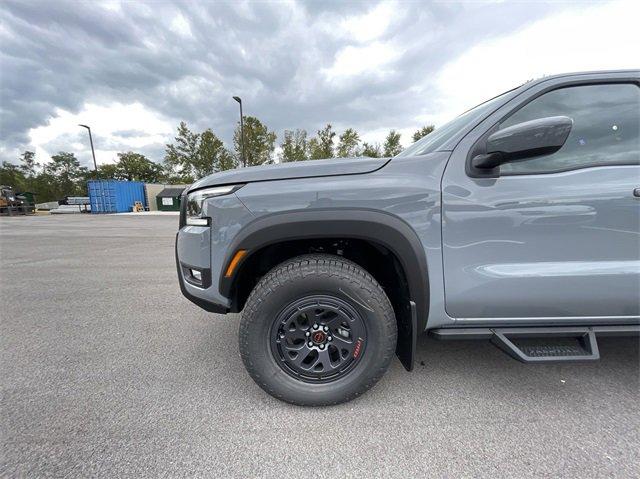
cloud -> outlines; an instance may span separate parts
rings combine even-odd
[[[77,125],[86,124],[91,126],[98,164],[114,162],[119,151],[133,150],[149,153],[163,147],[167,138],[171,136],[174,127],[173,123],[139,103],[126,104],[115,103],[105,106],[88,103],[79,111],[75,113],[60,109],[56,110],[55,115],[47,124],[28,130],[29,143],[35,146],[36,155],[40,158],[46,158],[59,151],[74,150],[84,166],[92,164],[90,145],[87,131]]]
[[[494,39],[475,46],[462,55],[443,67],[437,78],[439,95],[450,100],[447,106],[442,107],[441,118],[448,118],[477,104],[529,80],[558,73],[597,70],[633,69],[639,67],[637,20],[640,16],[640,3],[636,1],[621,1],[608,4],[592,5],[558,14],[535,22],[510,35]]]
[[[399,12],[399,6],[397,2],[381,2],[362,15],[354,15],[343,18],[340,22],[341,29],[358,42],[369,42],[375,40],[384,35],[392,22],[396,19]]]
[[[193,36],[190,25],[189,21],[179,12],[171,21],[170,29],[179,35],[184,37],[188,37],[192,38]]]
[[[400,57],[402,53],[400,48],[389,43],[374,42],[368,45],[362,46],[349,46],[337,52],[334,63],[328,69],[324,69],[323,72],[330,81],[340,80],[346,77],[350,77],[366,73],[370,75],[384,76],[392,71],[386,69],[387,65]]]
[[[78,130],[77,123],[91,123],[99,162],[113,161],[118,151],[136,149],[161,162],[165,143],[172,141],[178,122],[184,120],[195,130],[210,128],[230,145],[239,110],[231,95],[242,96],[246,114],[257,116],[280,135],[285,128],[305,128],[312,134],[328,121],[338,128],[354,127],[369,141],[382,141],[390,128],[402,131],[405,144],[409,133],[428,121],[438,124],[498,86],[506,88],[535,72],[525,60],[496,61],[500,52],[519,53],[542,42],[554,67],[580,64],[566,60],[581,58],[594,65],[609,66],[611,58],[626,58],[636,42],[620,45],[619,19],[627,25],[635,15],[626,14],[630,5],[607,4],[585,8],[583,4],[535,3],[363,2],[314,1],[302,2],[78,2],[70,0],[31,2],[5,0],[0,6],[0,159],[14,161],[25,148],[35,148],[41,162],[59,150],[74,151],[85,164],[91,160],[86,133]],[[536,36],[569,28],[561,49]],[[599,25],[594,36],[594,21],[575,21],[592,8],[608,21]],[[600,42],[590,39],[591,57],[575,53],[581,46],[570,37],[585,38],[590,34]],[[542,48],[531,63],[543,67],[545,59]],[[546,24],[547,28],[528,33],[529,29]]]

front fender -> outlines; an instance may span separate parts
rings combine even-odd
[[[236,251],[243,249],[248,252],[236,268],[236,272],[231,279],[222,275],[220,279],[220,293],[226,297],[232,297],[236,279],[251,256],[267,246],[285,241],[306,239],[331,238],[359,239],[384,246],[395,255],[403,268],[407,279],[411,301],[415,303],[416,316],[418,331],[425,330],[429,309],[429,285],[426,255],[419,237],[410,225],[400,218],[390,213],[365,209],[313,209],[270,214],[257,218],[249,223],[238,232],[227,252],[222,270],[225,271]]]

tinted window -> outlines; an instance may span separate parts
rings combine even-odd
[[[563,115],[573,119],[574,124],[565,144],[559,151],[553,154],[501,165],[501,173],[534,173],[558,171],[595,165],[640,164],[640,88],[632,84],[606,84],[563,88],[545,94],[529,103],[501,123],[500,129],[534,119]]]

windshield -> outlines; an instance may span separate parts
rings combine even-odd
[[[406,157],[423,155],[437,151],[451,138],[468,124],[472,123],[481,118],[493,110],[496,105],[503,101],[505,95],[514,90],[510,90],[467,111],[419,140],[397,155],[395,157]]]

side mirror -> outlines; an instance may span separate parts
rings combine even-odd
[[[492,134],[487,138],[486,145],[487,153],[475,156],[472,161],[472,165],[476,168],[485,169],[492,169],[504,163],[516,160],[554,153],[564,145],[573,125],[573,120],[565,116],[555,116],[528,121],[505,128]]]

